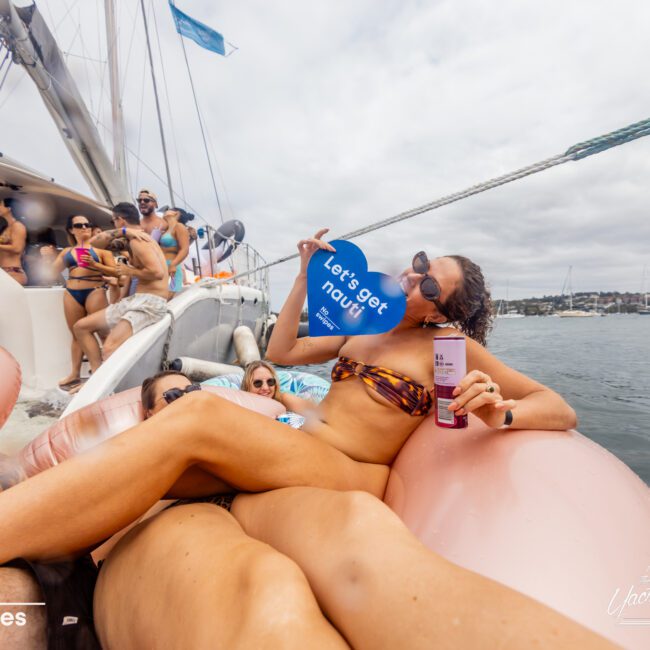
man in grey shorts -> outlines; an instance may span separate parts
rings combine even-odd
[[[106,308],[77,321],[73,328],[73,333],[87,356],[93,372],[127,339],[142,329],[162,319],[167,312],[168,274],[165,258],[159,246],[141,227],[137,209],[131,203],[120,203],[113,207],[113,223],[116,229],[97,234],[90,242],[93,247],[106,249],[114,239],[123,238],[128,242],[130,253],[130,264],[118,263],[114,269],[99,264],[87,254],[84,260],[90,268],[109,276],[126,276],[127,280],[137,282],[135,293]],[[94,332],[108,333],[101,352]]]

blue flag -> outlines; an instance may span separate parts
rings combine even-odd
[[[211,28],[181,11],[174,5],[172,0],[168,0],[178,33],[191,39],[200,46],[204,48],[225,56],[225,49],[223,36]]]

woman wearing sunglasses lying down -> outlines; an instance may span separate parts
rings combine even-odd
[[[235,497],[231,512],[248,535],[269,544],[293,560],[307,576],[319,606],[353,647],[493,647],[506,638],[511,647],[611,647],[604,640],[564,617],[518,593],[451,564],[422,546],[384,505],[363,492],[382,497],[391,461],[432,405],[428,387],[433,386],[432,331],[424,326],[453,322],[467,336],[468,372],[450,410],[473,413],[490,426],[500,427],[508,421],[516,428],[566,429],[575,425],[575,414],[559,395],[499,362],[482,346],[490,323],[490,301],[479,267],[459,256],[429,259],[419,253],[399,278],[408,300],[403,321],[389,333],[371,336],[296,339],[298,323],[306,293],[306,266],[317,249],[334,250],[320,239],[323,232],[299,243],[301,271],[277,321],[267,356],[282,365],[319,363],[338,356],[331,390],[300,431],[201,391],[190,392],[141,424],[0,494],[0,516],[4,524],[0,547],[0,563],[18,556],[45,559],[72,553],[98,542],[131,522],[164,495],[178,495],[177,485],[183,482],[183,496],[202,496],[208,493],[202,478],[188,480],[189,472],[198,470],[245,492],[275,492]],[[168,615],[162,622],[168,635],[178,634],[181,617]],[[163,616],[172,585],[165,585],[162,598],[151,604]],[[134,565],[125,562],[124,585],[132,578]],[[348,494],[296,487],[363,491]],[[215,511],[211,504],[193,504],[190,508]],[[457,330],[441,326],[437,334],[457,334]],[[325,555],[318,553],[323,542],[332,542]],[[359,521],[369,537],[360,536]],[[178,520],[169,527],[182,530]]]

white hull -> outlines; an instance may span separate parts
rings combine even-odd
[[[240,325],[246,325],[252,330],[258,343],[262,341],[268,314],[266,298],[262,291],[249,287],[230,284],[220,285],[208,280],[188,289],[167,305],[171,314],[127,340],[92,376],[74,397],[64,412],[63,416],[118,391],[122,391],[141,384],[144,379],[160,370],[164,361],[170,361],[181,356],[185,356],[223,363],[236,363],[236,356],[233,345],[233,330]],[[169,346],[166,356],[163,349],[167,341]]]
[[[505,314],[499,314],[495,317],[498,319],[516,319],[525,318],[525,314],[512,313],[509,313]]]
[[[577,318],[594,317],[600,315],[595,312],[589,312],[581,310],[566,310],[568,311],[559,312],[559,318]]]

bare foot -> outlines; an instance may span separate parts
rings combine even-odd
[[[87,378],[83,378],[78,381],[78,382],[74,384],[67,390],[68,394],[72,394],[71,395],[75,394],[80,391],[83,385],[87,380]]]
[[[58,386],[62,388],[77,383],[80,379],[79,374],[71,373],[70,375],[62,379],[58,382]]]

